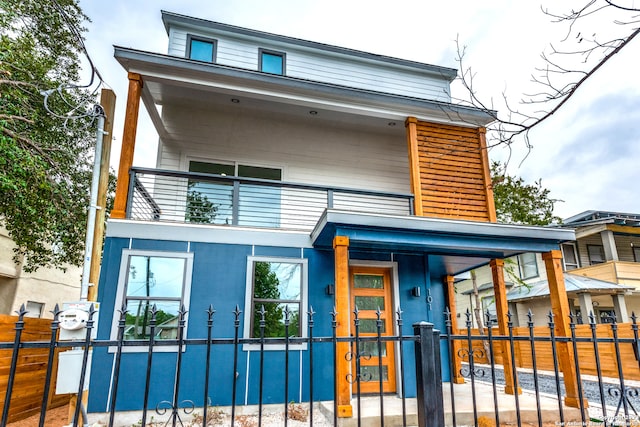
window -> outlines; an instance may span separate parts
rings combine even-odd
[[[587,250],[589,258],[590,265],[598,264],[600,263],[604,263],[606,259],[604,252],[604,247],[601,245],[587,245]]]
[[[229,181],[225,182],[216,182],[201,180],[190,180],[188,184],[186,213],[185,218],[188,222],[216,224],[239,225],[278,228],[280,223],[281,188],[272,186],[240,184],[237,216],[235,224],[233,216],[233,183]],[[267,179],[274,181],[281,181],[282,173],[281,169],[229,163],[229,164],[189,161],[189,171],[192,172],[249,178]]]
[[[640,247],[632,246],[633,254],[635,263],[636,262],[640,262]]]
[[[497,312],[495,304],[495,299],[493,295],[489,295],[491,296],[486,296],[481,298],[482,310],[482,318],[484,326],[489,326],[486,322],[486,315],[488,311],[490,315],[490,318],[494,325],[497,321]]]
[[[517,256],[520,274],[520,278],[524,280],[527,279],[537,277],[539,276],[537,261],[535,253],[525,253]]]
[[[42,313],[44,308],[44,303],[37,302],[33,301],[27,301],[26,306],[27,313],[24,317],[40,318],[42,317]]]
[[[273,74],[284,75],[285,67],[285,54],[281,52],[277,52],[260,49],[259,52],[259,67],[260,71]]]
[[[564,270],[567,271],[575,269],[580,267],[579,266],[577,252],[575,244],[571,243],[561,244],[562,255],[563,253]]]
[[[249,257],[247,269],[247,295],[245,313],[245,336],[256,338],[260,336],[260,329],[261,311],[263,306],[265,313],[265,327],[264,334],[266,338],[285,337],[285,314],[287,307],[289,312],[289,325],[288,336],[293,337],[306,336],[306,311],[307,263],[305,259]]]
[[[156,305],[156,327],[154,334],[155,340],[170,339],[176,339],[178,335],[178,329],[179,311],[183,304],[187,305],[190,286],[193,255],[188,253],[124,250],[121,266],[116,308],[121,307],[124,302],[127,308],[124,333],[124,340],[131,340],[150,339],[150,324],[152,307]],[[114,327],[112,335],[117,334],[117,328],[119,313],[114,313]]]
[[[187,37],[187,58],[200,61],[209,62],[216,62],[216,47],[217,43],[216,40],[199,37],[189,34]]]

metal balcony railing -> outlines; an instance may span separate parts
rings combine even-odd
[[[291,229],[311,231],[324,210],[330,208],[359,212],[399,215],[413,215],[413,194],[383,192],[305,184],[290,183],[271,180],[143,168],[132,168],[130,172],[129,196],[127,204],[127,218],[137,220],[159,221]]]

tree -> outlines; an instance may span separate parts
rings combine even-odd
[[[584,0],[579,7],[557,12],[543,8],[542,12],[556,24],[565,26],[565,37],[555,43],[551,42],[547,51],[541,53],[542,65],[536,68],[532,74],[532,79],[537,89],[533,93],[525,94],[517,107],[511,104],[506,93],[501,94],[506,107],[506,115],[499,117],[493,106],[479,98],[474,88],[473,79],[474,73],[463,63],[466,47],[457,43],[458,59],[462,75],[461,81],[468,94],[468,99],[463,102],[483,110],[496,120],[487,129],[491,141],[490,146],[503,145],[509,146],[516,141],[522,139],[529,150],[531,149],[529,138],[530,131],[558,112],[574,95],[601,67],[622,50],[628,47],[630,43],[640,32],[639,8],[631,3],[627,6],[617,1],[605,0]],[[568,8],[565,3],[556,3],[555,7]]]
[[[76,0],[4,0],[0,5],[0,222],[17,245],[13,258],[17,263],[26,257],[25,270],[34,270],[41,266],[62,268],[65,264],[80,265],[82,261],[91,171],[91,162],[95,140],[92,117],[86,110],[93,107],[95,100],[94,93],[75,84],[79,80],[80,54],[85,52],[82,37],[82,24],[87,18],[82,12]]]
[[[491,165],[492,184],[497,218],[499,222],[505,223],[535,225],[547,225],[561,222],[560,218],[553,215],[554,203],[560,200],[550,198],[550,190],[542,187],[541,179],[536,181],[532,184],[528,184],[520,177],[508,175],[504,164],[494,161]]]

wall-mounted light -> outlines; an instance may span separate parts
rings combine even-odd
[[[420,297],[421,293],[421,290],[419,286],[418,286],[411,288],[411,295],[414,297]]]
[[[335,288],[333,284],[328,284],[325,289],[325,293],[328,295],[334,295],[335,293]]]

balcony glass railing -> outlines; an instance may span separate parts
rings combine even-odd
[[[127,218],[137,220],[166,221],[191,223],[276,228],[299,230],[312,230],[324,210],[330,208],[361,212],[397,215],[413,215],[413,194],[382,192],[304,184],[297,184],[270,180],[141,168],[131,168],[129,198],[127,205]]]

